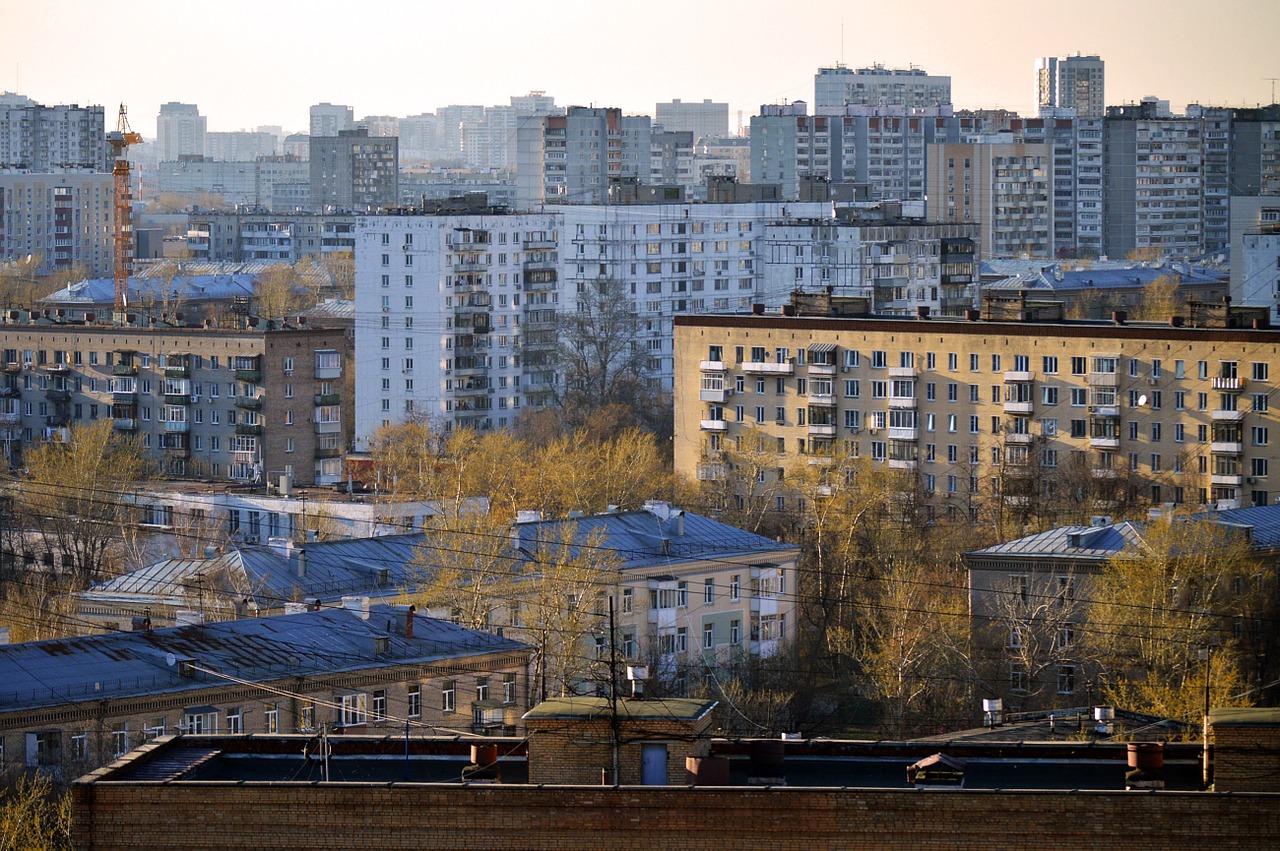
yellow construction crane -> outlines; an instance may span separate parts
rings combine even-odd
[[[127,158],[129,145],[143,142],[142,136],[131,129],[127,117],[126,107],[121,103],[119,111],[116,131],[106,134],[106,140],[114,152],[114,276],[116,321],[122,321],[124,312],[127,308],[128,285],[131,274],[134,249],[131,210],[130,164]]]

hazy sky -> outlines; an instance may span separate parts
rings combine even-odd
[[[453,103],[497,104],[530,90],[544,90],[562,105],[608,105],[650,114],[660,99],[729,101],[733,125],[739,109],[748,117],[763,103],[813,98],[813,76],[820,65],[910,65],[952,77],[956,106],[1031,109],[1032,67],[1036,56],[1099,53],[1107,63],[1106,100],[1113,105],[1156,94],[1180,110],[1189,102],[1250,106],[1271,101],[1272,77],[1280,77],[1280,1],[1267,0],[1059,0],[1049,3],[1020,0],[845,0],[699,0],[630,2],[506,0],[439,3],[432,0],[227,0],[187,4],[176,0],[0,0],[0,90],[18,91],[44,103],[128,104],[134,128],[152,139],[159,105],[170,100],[197,103],[211,130],[234,130],[269,123],[305,130],[308,105],[323,101],[352,105],[357,118],[377,114],[405,116]]]

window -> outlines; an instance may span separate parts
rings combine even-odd
[[[708,578],[704,580],[704,603],[709,604],[714,604],[715,598],[715,582],[713,578]]]
[[[1010,670],[1009,687],[1011,692],[1026,692],[1028,689],[1028,681],[1025,667],[1020,663],[1015,662],[1010,664]]]
[[[373,721],[383,721],[387,716],[387,709],[388,707],[386,690],[377,690],[373,692]]]
[[[633,613],[634,609],[634,594],[633,589],[629,588],[622,589],[622,599],[621,603],[622,613],[627,614]]]
[[[122,756],[129,751],[130,747],[129,743],[128,722],[121,722],[113,725],[112,736],[112,751],[114,756],[118,757]]]
[[[200,710],[189,710],[185,713],[184,722],[188,734],[195,735],[211,735],[217,733],[218,712],[210,707],[208,711]],[[239,714],[240,710],[238,707],[228,711],[228,726],[238,723],[242,725],[242,717]],[[234,722],[232,712],[237,713]],[[241,725],[241,729],[232,732],[244,732]]]
[[[1075,666],[1071,665],[1061,665],[1058,669],[1058,694],[1073,694],[1075,690]]]
[[[227,709],[227,725],[228,733],[234,735],[244,733],[243,720],[243,709],[238,706]],[[189,732],[192,728],[191,721],[191,716],[188,716],[187,722]]]
[[[504,673],[502,679],[502,686],[503,690],[502,699],[505,704],[514,704],[516,701],[516,675],[513,673]]]
[[[358,693],[341,696],[341,705],[340,721],[342,725],[355,725],[367,723],[367,693]]]
[[[456,682],[452,680],[446,680],[442,685],[442,696],[441,707],[443,712],[451,713],[456,711]]]
[[[740,600],[740,594],[741,588],[740,575],[732,575],[730,581],[730,601],[736,601]]]
[[[280,732],[279,723],[279,705],[273,702],[264,704],[264,732],[271,734],[275,734]]]
[[[301,703],[299,714],[299,732],[311,732],[316,729],[315,718],[315,706],[314,702],[308,700]]]
[[[1257,381],[1265,381],[1269,380],[1269,364],[1266,362],[1252,362],[1252,380]]]
[[[1056,374],[1058,371],[1058,358],[1055,356],[1043,356],[1043,372],[1047,374]]]
[[[708,623],[703,625],[703,649],[710,649],[714,648],[714,624]]]

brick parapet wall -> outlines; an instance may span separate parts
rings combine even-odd
[[[1218,850],[1261,847],[1280,832],[1280,794],[1257,794],[817,789],[481,786],[471,787],[409,784],[122,783],[100,782],[73,786],[73,836],[76,847],[88,849],[307,848],[547,848],[566,849],[694,847],[804,849],[840,847],[895,849],[999,847],[1009,849],[1124,847],[1128,851],[1214,846]]]
[[[1280,726],[1216,725],[1213,730],[1213,787],[1220,792],[1258,792],[1280,788]]]

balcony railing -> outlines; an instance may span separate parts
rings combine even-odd
[[[795,365],[793,359],[782,362],[763,362],[751,361],[740,364],[743,372],[751,374],[794,375]]]
[[[237,435],[260,436],[263,432],[263,425],[256,423],[251,424],[247,423],[238,423],[235,427],[235,432]]]

